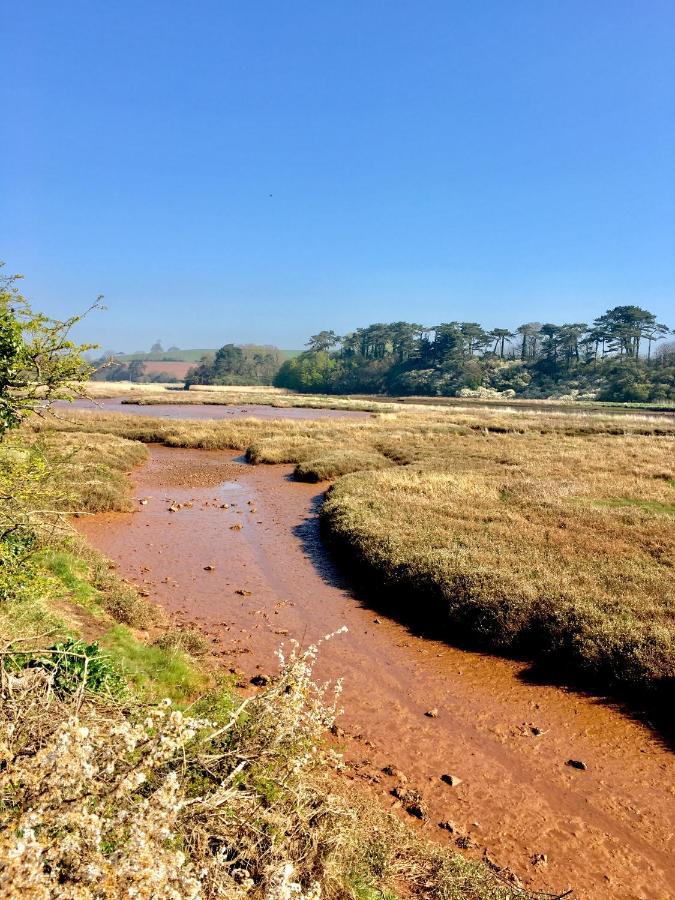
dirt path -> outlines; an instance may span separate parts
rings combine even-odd
[[[486,848],[491,859],[514,870],[525,886],[554,892],[573,887],[577,898],[666,898],[675,896],[672,853],[674,758],[650,730],[601,701],[549,686],[534,685],[519,677],[526,667],[519,663],[457,649],[411,634],[406,628],[363,606],[348,589],[342,576],[320,545],[316,515],[323,488],[291,481],[290,467],[249,466],[232,454],[155,447],[135,479],[135,496],[149,499],[136,513],[96,515],[78,525],[92,544],[118,563],[121,574],[146,588],[158,603],[181,618],[198,621],[213,637],[215,650],[247,676],[275,671],[274,650],[287,634],[308,644],[346,624],[350,630],[322,647],[318,676],[344,676],[344,749],[355,775],[388,806],[395,802],[390,792],[402,779],[381,772],[388,764],[406,775],[408,787],[420,790],[430,811],[424,831],[439,841],[470,843],[467,853],[480,857]],[[456,827],[455,833],[440,829],[437,822],[450,820]],[[586,771],[566,765],[569,758],[586,762]],[[442,774],[462,779],[455,787],[444,783]],[[193,504],[169,513],[170,501]],[[437,717],[424,715],[436,707]]]

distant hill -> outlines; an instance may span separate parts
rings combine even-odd
[[[151,362],[180,362],[197,363],[205,356],[213,356],[217,348],[207,349],[202,348],[167,351],[155,353],[138,351],[134,353],[116,355],[116,360],[126,363],[136,360]],[[239,344],[244,349],[263,352],[271,350],[271,345]],[[289,359],[298,355],[300,351],[292,350],[280,350],[284,357]]]
[[[186,349],[182,350],[169,351],[154,353],[141,351],[129,354],[120,354],[115,358],[122,362],[130,362],[134,360],[151,361],[184,362],[199,362],[202,357],[206,355],[215,355],[216,349]]]

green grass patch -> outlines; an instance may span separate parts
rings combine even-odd
[[[156,645],[147,645],[140,642],[126,626],[116,625],[102,636],[100,643],[111,654],[118,664],[123,674],[138,694],[145,700],[156,700],[168,697],[179,703],[188,701],[209,688],[209,682],[205,674],[200,673],[186,654],[176,649],[164,649]]]
[[[353,893],[354,900],[399,900],[396,894],[388,891],[383,891],[374,886],[371,877],[360,875],[354,875],[349,880],[349,886]]]
[[[111,604],[106,592],[95,586],[99,579],[87,560],[66,549],[50,549],[41,550],[35,559],[36,569],[35,586],[24,601],[7,604],[4,613],[12,618],[10,633],[24,635],[51,631],[60,637],[72,637],[78,629],[52,610],[52,603],[65,599],[76,606],[81,607],[101,620],[101,630],[110,620]],[[126,625],[118,624],[104,632],[99,641],[128,682],[132,690],[144,699],[151,700],[169,697],[176,702],[184,702],[195,697],[210,686],[209,678],[198,667],[185,649],[168,643],[163,646],[159,643],[145,645]],[[148,606],[147,602],[137,596],[137,602]],[[118,578],[112,573],[106,573],[113,579]],[[114,591],[115,584],[106,586]]]
[[[99,606],[99,593],[87,580],[88,568],[85,562],[67,551],[47,550],[41,554],[40,558],[45,568],[64,586],[72,600],[90,610]]]
[[[668,515],[675,515],[675,504],[671,504],[660,502],[628,497],[620,497],[592,500],[593,505],[614,508],[630,507],[637,508],[652,512],[660,513]]]

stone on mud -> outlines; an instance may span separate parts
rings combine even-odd
[[[391,791],[393,796],[400,800],[403,808],[411,815],[424,821],[427,817],[427,811],[421,795],[418,791],[405,787],[405,785],[399,785]]]
[[[462,783],[462,779],[454,775],[450,774],[444,774],[440,776],[440,780],[451,787],[455,787]]]

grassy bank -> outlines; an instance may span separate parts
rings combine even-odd
[[[340,775],[341,763],[324,738],[336,714],[335,698],[316,688],[312,680],[313,651],[287,656],[279,674],[265,690],[241,699],[212,660],[208,644],[197,631],[176,627],[68,529],[64,514],[128,508],[128,470],[145,457],[145,447],[115,434],[26,430],[0,448],[3,489],[15,495],[10,515],[23,526],[0,541],[0,671],[3,699],[0,709],[0,870],[4,896],[157,897],[283,898],[292,889],[298,900],[342,898],[356,900],[395,900],[399,897],[504,898],[531,896],[504,882],[504,875],[421,840],[399,822],[374,808]]]
[[[399,469],[344,477],[335,485],[322,509],[323,528],[353,562],[355,558],[377,584],[395,592],[404,616],[420,619],[414,610],[422,600],[427,615],[439,614],[447,623],[447,633],[486,648],[517,653],[545,663],[566,680],[579,679],[590,686],[670,693],[675,675],[674,605],[669,579],[672,573],[668,531],[672,529],[675,504],[637,501],[608,508],[594,501],[577,481],[578,496],[562,496],[549,487],[542,498],[543,483],[519,478],[498,478],[483,474],[424,472]]]
[[[486,647],[550,662],[564,679],[580,679],[600,690],[670,691],[675,676],[673,587],[675,486],[675,444],[671,420],[633,416],[614,417],[465,410],[404,409],[358,421],[268,421],[192,422],[81,414],[54,427],[102,431],[173,446],[246,449],[251,462],[295,463],[297,476],[306,480],[338,479],[322,512],[326,530],[382,583],[405,589],[411,605],[423,600],[451,624],[457,640],[473,639]]]

